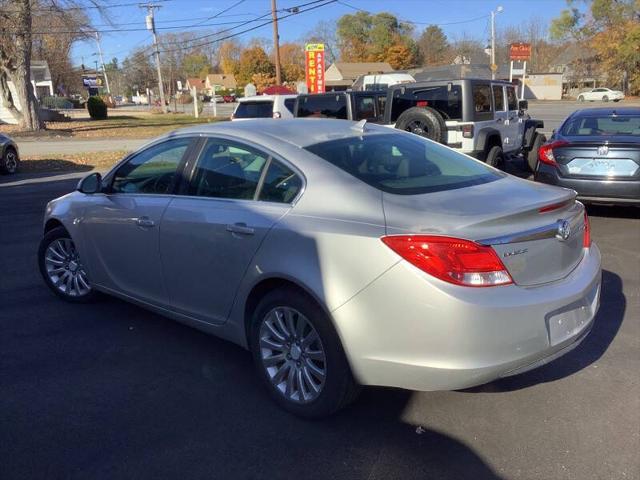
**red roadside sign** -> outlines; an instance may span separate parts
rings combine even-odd
[[[510,45],[510,60],[514,61],[515,59],[520,61],[525,60],[529,60],[531,56],[531,45],[528,43],[514,43]]]
[[[325,93],[325,83],[324,74],[325,70],[324,49],[324,44],[307,44],[305,48],[305,54],[306,64],[305,68],[306,78],[306,82],[309,93]]]

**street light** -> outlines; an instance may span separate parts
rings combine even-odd
[[[503,11],[503,6],[498,6],[495,11],[491,11],[491,66],[490,66],[492,74],[492,80],[496,78],[497,65],[495,63],[495,16]]]

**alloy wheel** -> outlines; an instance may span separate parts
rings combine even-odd
[[[85,270],[80,260],[78,253],[72,240],[68,238],[58,238],[50,243],[46,249],[44,261],[47,275],[52,285],[60,292],[71,297],[81,297],[91,293],[91,287]]]
[[[5,154],[5,160],[4,162],[6,171],[9,173],[14,173],[17,169],[18,162],[16,153],[10,150]]]
[[[409,132],[413,133],[417,135],[424,136],[428,131],[428,129],[423,121],[415,120],[408,124],[405,130]]]
[[[287,400],[302,404],[311,402],[318,398],[323,389],[325,382],[327,361],[325,351],[317,331],[307,317],[295,309],[288,307],[276,307],[267,313],[261,322],[259,333],[259,345],[262,364],[271,383]]]

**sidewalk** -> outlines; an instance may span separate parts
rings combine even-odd
[[[115,138],[109,139],[98,139],[92,140],[61,138],[57,140],[24,137],[26,138],[16,138],[21,157],[37,155],[70,154],[101,151],[118,151],[120,150],[131,151],[135,150],[151,140],[150,138],[140,139],[119,139]]]

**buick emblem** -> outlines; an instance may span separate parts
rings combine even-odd
[[[606,156],[608,154],[609,148],[607,145],[602,145],[604,146],[599,146],[597,150],[598,155],[602,156]]]
[[[571,234],[571,226],[569,221],[565,220],[558,220],[557,225],[557,231],[556,238],[562,241],[566,241]]]

